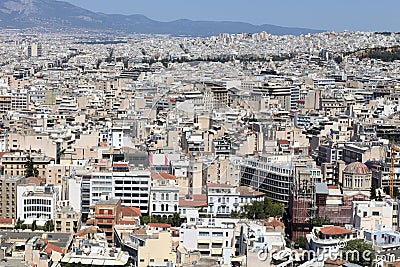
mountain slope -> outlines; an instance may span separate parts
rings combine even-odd
[[[176,35],[205,36],[216,35],[220,33],[235,33],[246,32],[251,33],[265,31],[269,33],[278,35],[289,34],[297,35],[308,33],[316,33],[322,31],[309,29],[283,27],[266,24],[257,26],[248,23],[224,21],[225,22],[205,21],[177,20],[169,22],[161,22],[150,19],[142,15],[124,15],[97,13],[78,7],[66,2],[53,0],[0,0],[0,28],[21,28],[42,27],[52,29],[75,28],[103,30],[113,30],[124,31],[132,33],[158,33]]]

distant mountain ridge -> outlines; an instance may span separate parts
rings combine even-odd
[[[298,35],[302,34],[324,32],[320,30],[301,28],[284,27],[267,24],[259,25],[254,25],[249,23],[228,21],[195,21],[184,19],[167,22],[161,22],[150,19],[143,15],[125,15],[96,13],[83,8],[78,7],[67,2],[52,0],[0,0],[0,28],[26,28],[41,27],[51,29],[76,28],[98,30],[111,30],[122,31],[132,33],[157,34],[170,34],[176,36],[182,35],[191,36],[206,36],[217,35],[221,33],[254,33],[264,31],[276,35],[283,35],[287,34]]]

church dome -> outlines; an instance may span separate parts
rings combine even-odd
[[[346,167],[343,172],[351,174],[370,174],[371,172],[369,168],[364,164],[360,162],[353,162],[346,166]]]

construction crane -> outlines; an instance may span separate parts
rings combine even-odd
[[[393,152],[400,152],[400,147],[394,144],[394,142],[393,141],[391,146],[391,150],[390,175],[390,180],[389,193],[392,199],[394,196],[394,165],[395,153]]]

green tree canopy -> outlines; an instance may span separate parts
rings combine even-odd
[[[362,266],[372,266],[372,263],[375,258],[375,254],[372,245],[368,243],[362,239],[355,239],[347,242],[346,246],[342,249],[342,257],[343,259],[352,263],[361,265]]]
[[[244,217],[250,219],[264,219],[269,217],[282,216],[284,212],[285,208],[282,204],[274,202],[269,198],[265,197],[263,201],[253,201],[252,203],[248,204],[244,207],[244,213],[239,216],[240,217]]]
[[[39,172],[35,166],[34,167],[34,163],[32,158],[29,154],[26,159],[27,160],[25,164],[26,172],[26,177],[38,177],[39,173]]]

